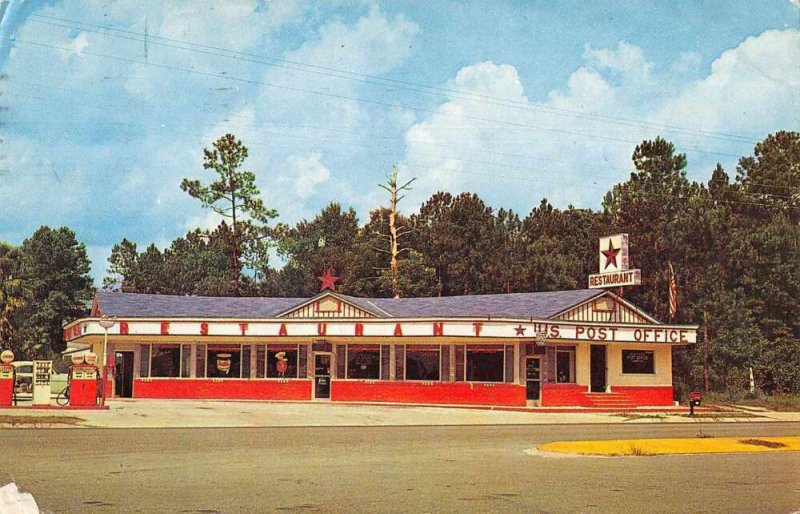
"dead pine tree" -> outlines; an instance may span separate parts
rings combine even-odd
[[[398,257],[402,252],[410,250],[409,248],[399,248],[399,242],[400,238],[409,233],[411,229],[399,230],[396,224],[397,218],[397,205],[405,196],[403,193],[399,197],[398,194],[413,189],[409,186],[416,180],[416,177],[411,179],[402,185],[398,186],[398,175],[397,166],[394,164],[385,184],[377,184],[390,193],[389,224],[389,234],[379,234],[383,237],[386,237],[389,242],[389,251],[382,250],[390,255],[390,267],[392,296],[396,298],[400,298],[399,283],[399,272]]]

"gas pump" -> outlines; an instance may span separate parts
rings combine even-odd
[[[97,401],[97,387],[98,371],[95,365],[97,359],[96,354],[90,353],[86,357],[75,355],[72,358],[72,366],[70,367],[69,380],[70,393],[69,402],[71,406],[95,406]]]
[[[33,369],[34,373],[33,380],[33,386],[32,405],[49,405],[51,396],[51,383],[50,383],[52,368],[52,361],[33,361]]]
[[[12,406],[14,398],[15,374],[14,366],[10,363],[14,360],[14,354],[9,350],[5,350],[0,353],[0,407],[8,407]]]

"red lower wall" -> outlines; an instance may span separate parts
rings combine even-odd
[[[416,382],[396,382],[378,381],[372,382],[339,380],[331,382],[331,400],[338,401],[388,402],[434,404],[502,405],[511,406],[526,406],[526,388],[515,384],[495,383],[466,383],[462,382],[450,383],[434,382],[430,383]]]
[[[611,391],[625,394],[625,396],[639,406],[673,406],[673,386],[611,386]]]
[[[592,404],[585,395],[587,391],[587,386],[578,384],[542,384],[541,389],[541,397],[540,402],[541,406],[579,406],[588,407]]]
[[[133,397],[138,398],[190,399],[246,399],[261,400],[265,399],[288,400],[311,400],[312,384],[310,380],[291,380],[284,382],[276,380],[240,380],[182,379],[153,379],[149,380],[135,379],[133,389]]]

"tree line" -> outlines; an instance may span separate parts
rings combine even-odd
[[[143,249],[125,238],[113,248],[103,286],[129,292],[188,295],[308,297],[319,291],[317,276],[330,267],[339,273],[338,291],[356,296],[437,296],[561,290],[586,287],[588,274],[597,272],[597,241],[599,236],[622,232],[629,233],[631,266],[642,269],[642,286],[625,288],[624,296],[665,322],[668,318],[669,263],[675,268],[680,306],[673,322],[702,324],[700,343],[675,352],[674,371],[677,386],[726,390],[746,387],[751,368],[762,391],[800,393],[800,187],[800,133],[783,131],[770,135],[756,145],[752,156],[741,157],[732,177],[718,164],[705,182],[692,182],[686,177],[687,158],[661,137],[640,143],[632,154],[634,172],[604,196],[601,209],[554,208],[545,198],[526,215],[486,205],[477,194],[437,192],[409,216],[396,212],[397,194],[361,222],[353,209],[332,202],[314,217],[292,225],[269,223],[278,213],[263,206],[253,172],[242,170],[248,149],[232,135],[226,135],[205,151],[205,166],[217,179],[205,186],[197,179],[184,179],[182,189],[225,218],[215,230],[192,230],[163,250],[152,244]],[[74,238],[62,243],[81,255],[60,283],[28,278],[36,233],[19,248],[0,248],[0,274],[21,278],[21,285],[5,279],[0,299],[0,312],[13,311],[10,323],[21,325],[17,335],[0,320],[0,335],[5,343],[51,351],[60,348],[60,331],[47,348],[42,337],[76,314],[77,305],[91,294],[85,250]],[[39,292],[18,309],[6,300],[17,287]],[[393,172],[384,188],[391,192],[392,180],[397,189],[397,175]],[[44,331],[32,335],[30,318]],[[59,298],[72,307],[57,310]],[[83,277],[64,286],[69,276]],[[280,263],[270,262],[270,255],[278,254]]]

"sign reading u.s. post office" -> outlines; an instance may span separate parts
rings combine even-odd
[[[599,238],[599,273],[589,275],[589,288],[617,287],[641,284],[641,272],[637,269],[633,270],[629,269],[628,234],[623,233]]]

